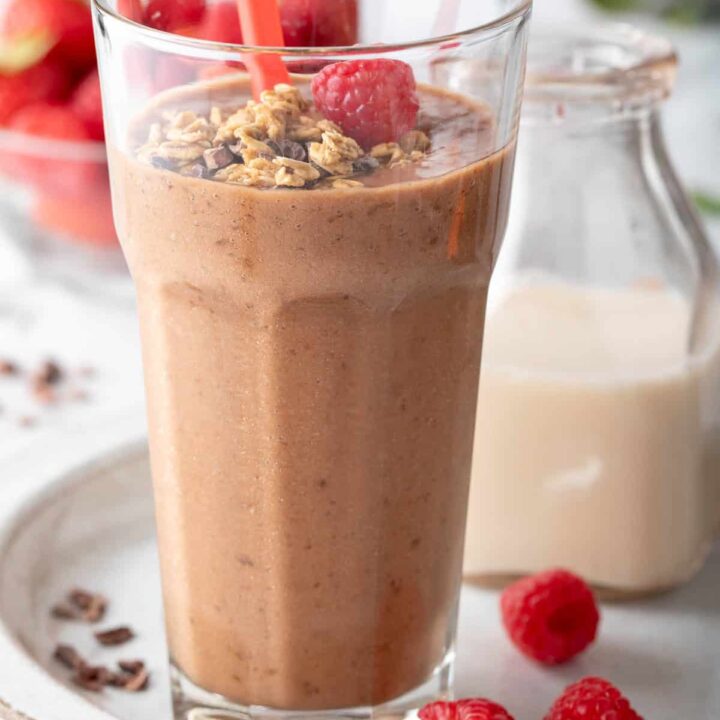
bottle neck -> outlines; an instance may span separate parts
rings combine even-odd
[[[578,116],[570,107],[548,122],[526,113],[520,135],[510,223],[500,264],[515,264],[521,269],[547,271],[564,279],[611,285],[631,284],[643,276],[667,277],[662,246],[663,238],[672,235],[673,222],[668,219],[666,179],[660,167],[668,162],[663,144],[657,103],[629,112]],[[678,265],[689,269],[692,259],[687,255]]]

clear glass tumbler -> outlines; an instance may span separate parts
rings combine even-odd
[[[138,294],[166,624],[173,673],[175,718],[243,717],[264,714],[376,716],[413,712],[425,700],[450,693],[483,322],[488,284],[506,224],[530,0],[430,2],[419,8],[406,3],[359,2],[359,44],[343,48],[256,48],[214,43],[152,30],[122,16],[110,0],[96,1],[96,23],[116,225]],[[279,57],[290,77],[251,100],[258,67],[278,69]],[[480,81],[466,93],[463,78],[470,69]],[[351,108],[356,92],[365,97],[359,110]]]
[[[689,579],[704,565],[720,520],[720,279],[716,258],[667,154],[662,131],[661,108],[675,81],[676,56],[669,42],[623,25],[585,32],[543,35],[531,38],[512,214],[504,249],[493,278],[487,317],[465,561],[467,576],[487,583],[559,565],[574,570],[609,596],[624,597],[666,590]]]

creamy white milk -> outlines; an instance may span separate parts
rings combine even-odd
[[[621,290],[597,289],[541,281],[519,285],[501,300],[487,318],[464,570],[467,576],[513,575],[559,565],[574,570],[594,584],[628,592],[644,592],[669,587],[689,577],[702,564],[717,526],[720,495],[717,454],[720,361],[716,352],[691,362],[687,349],[690,315],[688,304],[680,295],[652,286]]]

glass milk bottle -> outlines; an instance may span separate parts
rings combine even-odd
[[[464,571],[468,580],[496,582],[549,567],[571,568],[606,594],[625,596],[657,592],[687,581],[703,564],[718,526],[720,499],[720,352],[718,348],[718,269],[716,260],[668,158],[660,123],[660,107],[671,91],[676,65],[675,53],[666,42],[626,27],[586,35],[540,36],[531,41],[513,205],[506,240],[492,284],[486,327]]]

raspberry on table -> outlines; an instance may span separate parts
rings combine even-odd
[[[502,706],[489,700],[480,698],[469,698],[453,702],[449,701],[437,701],[424,706],[418,713],[421,720],[513,720],[512,716]]]
[[[567,688],[555,702],[543,720],[642,720],[641,716],[632,708],[628,699],[624,697],[620,690],[607,680],[596,677],[586,677]]]
[[[501,611],[503,623],[513,643],[527,656],[539,662],[550,665],[562,663],[569,660],[587,648],[595,639],[600,617],[594,595],[586,583],[579,577],[565,570],[550,570],[519,580],[504,591],[501,597]]]
[[[453,701],[437,701],[425,705],[418,713],[420,720],[457,720],[457,703]]]
[[[338,124],[346,134],[353,138],[366,149],[380,143],[397,141],[404,134],[414,128],[419,107],[414,76],[411,67],[402,61],[383,58],[367,60],[354,60],[335,63],[325,66],[314,78],[312,84],[313,97],[318,110],[328,119]]]

